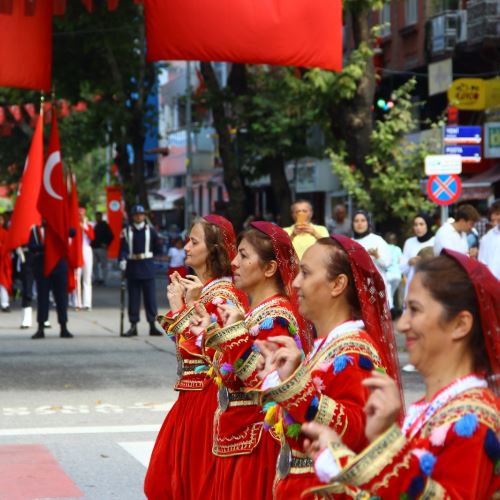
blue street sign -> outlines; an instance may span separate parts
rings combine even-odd
[[[427,185],[427,192],[430,199],[437,204],[446,206],[455,202],[459,199],[461,192],[461,181],[459,175],[433,175],[428,178]]]
[[[446,126],[444,132],[444,144],[481,144],[482,140],[482,126]]]
[[[477,145],[445,145],[444,150],[444,154],[456,154],[462,156],[462,162],[469,163],[479,163],[481,160],[481,146]]]

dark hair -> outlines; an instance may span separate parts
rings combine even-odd
[[[491,373],[491,368],[488,361],[488,357],[482,333],[480,311],[474,286],[466,272],[455,260],[445,255],[436,257],[419,261],[416,267],[416,273],[420,273],[423,285],[430,293],[434,300],[440,303],[444,310],[442,322],[447,322],[453,319],[462,311],[467,311],[471,313],[473,318],[473,324],[469,336],[469,346],[472,352],[475,371]]]
[[[500,200],[495,200],[489,208],[488,211],[489,216],[491,217],[492,214],[500,212]]]
[[[459,220],[472,221],[477,222],[480,218],[480,214],[472,205],[468,204],[463,205],[459,206],[455,214],[455,220]]]
[[[249,228],[238,235],[237,242],[238,247],[241,242],[244,238],[254,248],[262,264],[263,264],[273,261],[273,260],[277,262],[278,266],[277,272],[275,274],[275,278],[276,284],[282,294],[285,294],[285,289],[283,280],[279,268],[279,263],[274,251],[271,238],[267,235],[255,228]]]
[[[351,266],[347,252],[336,241],[328,237],[317,240],[317,243],[323,246],[328,247],[329,259],[326,270],[328,280],[332,281],[337,277],[342,274],[346,275],[348,279],[348,284],[346,290],[346,297],[354,318],[358,319],[361,318],[361,310]]]
[[[207,246],[208,254],[206,261],[206,267],[211,277],[218,278],[225,276],[231,276],[231,263],[225,244],[222,231],[216,225],[209,222],[202,218],[196,218],[193,222],[193,226],[196,224],[200,224],[203,229],[206,248]]]

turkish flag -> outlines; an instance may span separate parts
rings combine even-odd
[[[240,63],[311,67],[318,67],[330,70],[342,70],[342,4],[340,0],[144,0],[147,38],[147,57],[149,61],[172,60],[228,61]]]
[[[43,116],[39,115],[37,121],[30,148],[20,183],[12,216],[9,231],[8,248],[13,249],[27,244],[29,240],[31,226],[40,224],[41,217],[37,207],[36,201],[39,197],[43,167]]]
[[[56,113],[52,112],[52,124],[48,150],[44,168],[41,188],[38,203],[38,209],[42,217],[46,221],[44,269],[44,273],[47,277],[60,260],[68,255],[69,226],[68,221],[68,209],[67,192],[62,163]]]
[[[79,205],[77,188],[76,183],[76,178],[74,174],[69,175],[70,190],[68,198],[69,220],[69,226],[75,230],[75,234],[69,243],[68,256],[68,262],[69,266],[68,275],[68,293],[72,292],[76,288],[75,275],[75,270],[78,268],[83,267],[83,237],[79,214]]]
[[[107,220],[114,237],[108,248],[108,258],[117,258],[118,256],[120,244],[120,234],[122,230],[123,222],[123,211],[122,192],[119,186],[106,186],[107,196]]]
[[[0,86],[28,88],[30,89],[50,91],[51,85],[52,50],[52,2],[45,0],[35,2],[33,15],[26,15],[24,0],[14,0],[11,14],[0,14]]]

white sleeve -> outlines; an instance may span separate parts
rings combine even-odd
[[[379,242],[379,248],[378,246],[379,253],[379,257],[377,261],[382,268],[386,269],[390,267],[392,262],[392,257],[390,249],[386,242],[383,238],[379,236],[380,241]]]
[[[438,231],[435,236],[434,244],[433,248],[434,254],[435,256],[439,256],[444,246],[442,241],[442,237],[439,230]]]

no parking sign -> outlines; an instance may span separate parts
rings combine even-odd
[[[442,174],[444,175],[433,175],[428,178],[427,185],[427,193],[430,199],[437,204],[446,206],[456,202],[459,198],[461,193],[461,184],[460,177],[457,175]]]

